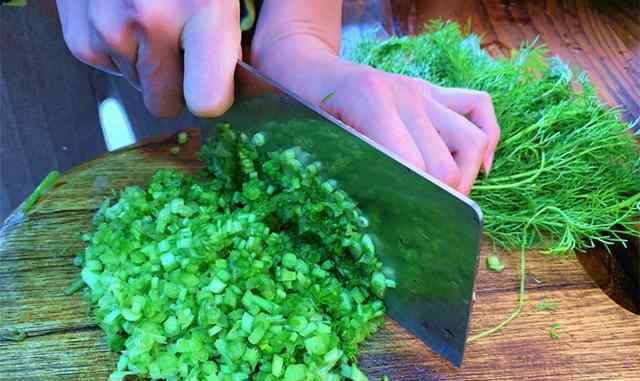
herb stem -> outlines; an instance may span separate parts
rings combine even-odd
[[[525,298],[525,285],[526,273],[525,269],[526,261],[526,242],[523,240],[520,252],[520,282],[518,298],[518,304],[516,308],[509,317],[493,327],[468,338],[466,343],[470,343],[497,332],[503,328],[518,317],[523,310]]]
[[[25,213],[29,212],[39,199],[42,195],[45,192],[53,185],[57,182],[61,175],[58,171],[54,170],[49,173],[41,182],[36,188],[30,196],[25,202],[23,208],[23,212]]]

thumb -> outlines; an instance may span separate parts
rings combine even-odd
[[[187,106],[192,113],[201,116],[218,116],[225,112],[231,105],[233,101],[234,88],[233,84],[235,67],[240,57],[241,46],[240,13],[239,2],[235,0],[211,1],[188,20],[184,27],[181,39],[184,56],[184,94]]]

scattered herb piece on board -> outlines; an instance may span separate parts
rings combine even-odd
[[[177,138],[178,144],[181,145],[186,144],[188,141],[188,135],[185,131],[178,133]]]
[[[560,336],[557,330],[561,328],[561,324],[557,323],[550,325],[549,331],[548,331],[551,338],[551,339],[555,340],[559,340],[560,338]]]
[[[89,288],[98,324],[105,331],[110,348],[120,353],[117,369],[109,379],[118,380],[132,374],[153,379],[190,380],[317,380],[368,379],[357,367],[358,345],[383,324],[385,311],[382,299],[385,289],[394,285],[382,272],[371,241],[362,224],[363,216],[353,200],[333,182],[322,178],[319,165],[298,149],[267,153],[259,149],[265,139],[261,133],[250,138],[225,126],[220,127],[218,139],[204,146],[200,154],[207,170],[197,176],[165,170],[156,173],[147,189],[128,187],[114,200],[105,200],[93,220],[95,231],[85,237],[89,241],[82,258],[82,278]]]
[[[174,146],[170,148],[170,154],[174,156],[178,155],[180,151],[180,147],[178,146]]]
[[[64,290],[64,294],[68,296],[73,294],[82,289],[85,285],[84,281],[82,279],[78,279],[75,281],[69,286]]]
[[[35,189],[29,197],[24,203],[23,209],[22,209],[24,213],[28,213],[33,207],[44,193],[57,182],[61,175],[59,171],[54,170],[49,173],[41,182]]]
[[[554,311],[558,308],[558,303],[552,301],[548,301],[544,298],[542,298],[538,303],[535,308],[539,311]]]
[[[487,268],[492,271],[495,272],[501,272],[503,271],[505,266],[503,265],[498,256],[494,255],[489,255],[486,260]]]

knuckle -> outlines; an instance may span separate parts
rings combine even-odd
[[[160,28],[164,30],[171,29],[179,23],[175,20],[182,18],[180,8],[171,2],[158,2],[154,0],[127,0],[129,4],[128,11],[131,22],[146,31],[153,30]]]
[[[491,95],[488,92],[484,91],[477,91],[476,94],[476,96],[482,104],[486,105],[491,104],[493,103]]]
[[[422,95],[428,95],[421,87],[419,82],[413,78],[403,78],[403,84],[405,88],[409,93],[417,96]]]
[[[409,163],[419,169],[424,171],[425,169],[425,165],[423,160],[421,156],[418,152],[405,152],[400,155],[400,156]]]
[[[148,0],[129,0],[127,1],[131,18],[136,24],[144,28],[153,25],[155,22],[155,13],[153,3]]]
[[[183,109],[183,105],[179,102],[171,100],[167,100],[157,99],[150,97],[145,94],[144,99],[145,106],[147,109],[153,116],[162,118],[167,117],[173,117],[177,115]]]
[[[95,30],[97,34],[97,36],[108,49],[118,51],[118,48],[123,45],[124,41],[124,33],[113,26],[103,21],[96,20],[93,24]]]
[[[117,16],[111,15],[105,17],[104,12],[111,12],[111,10],[104,10],[104,4],[98,5],[94,5],[98,2],[92,2],[88,14],[89,22],[98,38],[105,46],[108,50],[112,50],[117,52],[121,51],[123,46],[125,46],[127,36],[125,27],[126,23],[121,20],[115,22]]]
[[[488,145],[488,139],[487,137],[482,131],[474,129],[472,134],[471,135],[475,148],[484,152],[486,149]]]
[[[452,187],[456,187],[459,183],[461,178],[461,173],[459,169],[455,164],[451,163],[444,163],[440,165],[441,177],[442,181],[448,185]]]
[[[387,94],[389,90],[387,82],[381,75],[373,70],[368,70],[357,74],[356,81],[358,86],[366,93],[372,95],[380,95]]]
[[[70,51],[75,58],[84,63],[91,66],[95,66],[100,63],[100,58],[98,54],[94,51],[85,43],[81,39],[74,37],[69,37],[65,36],[65,41]]]

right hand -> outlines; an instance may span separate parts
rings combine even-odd
[[[107,72],[126,77],[133,86],[142,91],[145,105],[150,112],[157,116],[172,116],[181,111],[185,102],[190,111],[199,116],[218,116],[228,109],[233,101],[233,83],[235,67],[241,53],[240,9],[238,0],[57,0],[57,4],[65,41],[74,56],[85,63]]]

